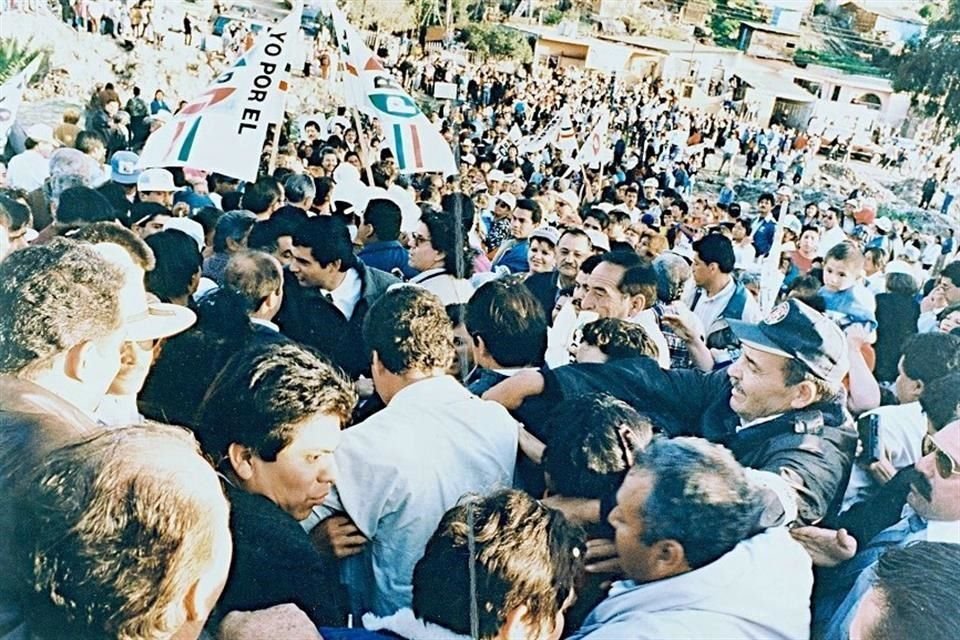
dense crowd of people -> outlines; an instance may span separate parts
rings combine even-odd
[[[401,175],[376,126],[339,112],[324,118],[299,113],[300,130],[265,145],[263,168],[254,183],[192,168],[137,168],[142,143],[175,112],[159,90],[149,104],[138,87],[97,86],[84,113],[68,111],[61,122],[13,128],[0,184],[0,499],[0,637],[7,638],[567,638],[953,638],[960,615],[960,252],[955,229],[933,234],[879,214],[877,197],[863,187],[819,203],[795,197],[818,145],[815,135],[753,121],[733,104],[708,115],[680,107],[674,89],[650,78],[630,88],[567,69],[510,75],[480,65],[459,78],[464,93],[434,115],[457,159],[459,175]],[[605,108],[612,114],[610,156],[580,167],[574,152]],[[411,89],[447,76],[422,59],[399,56],[391,66]],[[569,110],[574,145],[545,139],[562,107]],[[738,194],[741,176],[755,176],[769,188],[751,203]],[[700,173],[727,179],[716,198],[693,190]],[[959,169],[937,158],[943,177]]]

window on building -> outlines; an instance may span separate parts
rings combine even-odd
[[[840,94],[841,90],[841,87],[837,86],[833,88],[833,91],[831,97],[831,101],[835,102],[839,101]]]

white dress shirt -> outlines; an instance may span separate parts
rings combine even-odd
[[[324,294],[329,294],[335,307],[342,313],[348,321],[351,317],[353,312],[361,297],[362,283],[358,272],[351,267],[345,274],[344,278],[340,285],[332,291],[323,290]]]

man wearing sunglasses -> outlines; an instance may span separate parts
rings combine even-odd
[[[924,456],[916,463],[904,516],[900,521],[877,534],[849,561],[837,567],[830,581],[832,585],[854,584],[846,594],[835,588],[815,599],[815,633],[818,628],[825,632],[820,637],[843,638],[849,628],[859,603],[872,584],[880,557],[890,548],[902,548],[919,541],[960,544],[960,419],[956,419],[938,432],[925,437],[923,449]],[[824,620],[829,615],[829,623],[825,627],[818,624],[818,620]]]

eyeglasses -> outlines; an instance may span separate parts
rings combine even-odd
[[[431,239],[427,237],[422,236],[416,233],[414,233],[411,235],[414,246],[418,246],[425,243],[430,243]]]
[[[955,475],[960,475],[960,470],[956,461],[934,441],[929,434],[924,436],[922,447],[923,456],[935,454],[935,461],[938,474],[944,479],[948,479]]]

